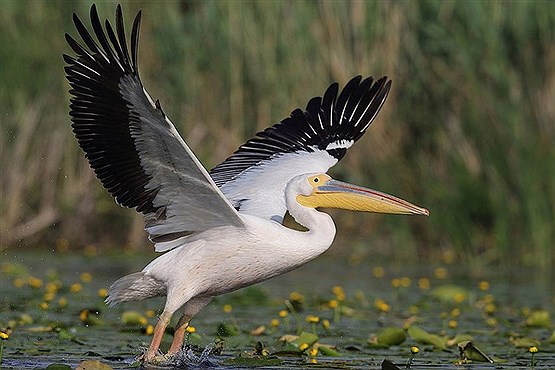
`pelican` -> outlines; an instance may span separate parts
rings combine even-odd
[[[121,206],[132,208],[144,215],[146,230],[157,252],[164,252],[141,271],[119,278],[110,288],[106,301],[108,305],[166,295],[165,307],[159,317],[150,345],[141,359],[153,363],[160,355],[159,347],[165,330],[175,312],[182,308],[168,356],[177,353],[183,345],[184,333],[192,318],[216,296],[254,284],[295,269],[325,252],[333,242],[336,232],[332,218],[317,208],[337,208],[358,211],[396,214],[429,215],[428,210],[388,194],[335,180],[326,173],[366,131],[386,100],[392,83],[385,76],[379,79],[356,77],[350,80],[339,93],[338,83],[331,84],[322,96],[311,99],[304,110],[296,109],[284,120],[258,133],[223,162],[208,172],[197,159],[163,111],[158,100],[154,101],[143,87],[138,70],[138,48],[141,11],[134,17],[129,55],[121,7],[116,7],[115,30],[107,19],[103,28],[95,6],[91,5],[90,18],[96,41],[75,13],[72,18],[84,45],[66,33],[65,38],[75,55],[64,55],[66,75],[71,87],[70,112],[73,132],[91,167],[103,185]],[[308,231],[297,231],[281,225],[286,211]]]

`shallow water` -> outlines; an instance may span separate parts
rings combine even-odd
[[[218,298],[194,319],[195,333],[188,338],[198,357],[204,348],[223,338],[223,348],[219,354],[210,356],[210,362],[221,368],[235,368],[249,366],[272,368],[318,368],[379,369],[383,360],[387,358],[403,369],[409,360],[411,346],[418,346],[419,352],[412,360],[412,368],[459,369],[512,369],[530,367],[532,358],[529,348],[534,344],[539,350],[534,356],[537,369],[555,369],[555,342],[552,338],[555,300],[554,278],[533,270],[492,270],[476,272],[456,265],[432,266],[393,266],[364,263],[353,266],[337,258],[324,256],[300,269],[270,281]],[[88,255],[48,252],[24,252],[9,250],[2,257],[0,312],[0,331],[11,329],[9,340],[4,341],[2,369],[35,369],[63,363],[74,369],[82,360],[99,360],[115,368],[128,368],[152,338],[145,331],[157,321],[155,315],[163,306],[162,298],[124,304],[113,309],[106,307],[97,292],[122,275],[142,268],[155,254]],[[442,337],[452,338],[462,334],[470,335],[473,344],[495,360],[494,364],[483,362],[455,364],[461,358],[456,343],[443,349],[417,341],[409,335],[401,344],[386,346],[371,345],[368,341],[385,327],[404,328],[411,323]],[[302,331],[318,334],[318,344],[333,345],[338,357],[290,349],[279,340],[284,334],[297,334]],[[287,309],[286,299],[296,308],[283,319],[278,312]],[[269,356],[254,355],[257,342],[261,342]],[[123,323],[124,312],[129,317],[129,311],[136,311],[138,318]],[[312,325],[305,320],[311,314],[321,321]],[[167,332],[162,348],[168,348],[172,335]],[[537,323],[530,319],[539,314],[549,318]],[[339,309],[329,308],[332,300],[339,302]],[[327,329],[321,324],[324,320],[330,321]],[[446,288],[442,297],[439,287]],[[256,336],[250,332],[258,328]]]

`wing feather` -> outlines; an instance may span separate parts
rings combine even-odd
[[[278,221],[282,220],[286,210],[283,194],[287,182],[296,175],[314,172],[325,172],[345,155],[347,149],[363,135],[378,113],[386,99],[392,83],[385,76],[377,80],[356,76],[348,82],[340,93],[338,83],[331,84],[321,97],[316,97],[309,100],[305,110],[297,109],[279,123],[258,133],[244,144],[222,163],[211,170],[210,174],[227,198],[242,212]],[[266,199],[274,200],[269,204]]]
[[[74,24],[85,46],[66,34],[66,39],[75,56],[64,55],[65,69],[71,88],[70,110],[73,131],[91,166],[104,186],[122,206],[134,208],[146,216],[146,228],[153,240],[168,244],[194,232],[222,226],[243,226],[240,216],[221,192],[163,112],[159,103],[155,104],[144,89],[138,74],[137,63],[138,38],[141,13],[139,12],[134,20],[131,37],[131,57],[127,45],[121,8],[117,6],[115,31],[107,19],[103,28],[94,4],[90,12],[91,24],[98,43],[88,31],[82,21],[74,14]]]

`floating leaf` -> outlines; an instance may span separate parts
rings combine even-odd
[[[470,341],[463,341],[458,343],[458,345],[461,357],[464,360],[468,360],[480,362],[485,362],[494,363],[494,361],[483,352]]]
[[[147,319],[140,313],[136,311],[125,311],[122,315],[121,320],[124,325],[146,325],[147,321]]]
[[[473,337],[471,335],[467,334],[456,334],[455,337],[446,341],[447,346],[450,347],[459,344],[460,342],[467,341],[472,341],[473,339]]]
[[[84,361],[80,362],[76,369],[77,370],[112,370],[114,369],[110,366],[97,360],[86,360]]]
[[[538,346],[540,343],[540,341],[534,338],[524,337],[520,337],[516,338],[512,337],[511,336],[510,341],[514,346],[524,348],[528,348],[534,346]]]
[[[423,329],[415,325],[413,325],[408,328],[408,333],[412,339],[420,343],[433,345],[435,348],[443,350],[446,349],[446,339],[438,335],[429,333]]]
[[[221,337],[225,337],[236,336],[239,334],[239,330],[234,324],[230,323],[219,323],[217,329],[217,334]]]
[[[394,345],[398,345],[402,343],[406,340],[406,333],[404,329],[396,327],[388,327],[383,329],[377,333],[377,343],[383,345],[390,346]]]
[[[341,355],[333,346],[325,344],[321,344],[317,343],[313,346],[315,346],[321,354],[325,356],[336,357],[340,357]]]
[[[549,311],[543,310],[532,311],[531,313],[528,317],[526,321],[526,326],[547,328],[551,327],[551,320]]]
[[[444,302],[461,302],[468,298],[468,290],[462,287],[455,285],[445,284],[447,285],[442,285],[435,288],[430,292],[431,295],[440,300]]]

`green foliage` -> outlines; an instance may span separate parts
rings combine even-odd
[[[371,251],[405,259],[437,257],[437,250],[453,250],[462,262],[517,262],[551,267],[554,257],[551,246],[555,245],[555,69],[555,3],[548,1],[507,2],[493,1],[354,2],[271,1],[255,2],[186,1],[182,2],[132,2],[123,4],[128,26],[137,8],[144,9],[139,61],[144,84],[154,98],[159,98],[164,109],[207,168],[219,163],[254,132],[283,119],[295,106],[304,107],[309,98],[322,93],[331,80],[344,83],[354,75],[389,75],[395,83],[386,105],[367,135],[352,149],[342,164],[332,172],[335,176],[399,195],[431,209],[430,219],[333,214],[339,224],[339,235],[356,235],[374,241],[386,238],[388,247]],[[90,4],[86,2],[2,0],[1,4],[0,103],[2,110],[1,160],[2,164],[1,229],[11,231],[2,235],[2,245],[52,243],[62,238],[79,247],[89,244],[146,244],[139,217],[115,206],[87,166],[70,132],[67,91],[61,54],[70,52],[63,37],[64,31],[76,36],[70,17],[73,10],[86,21]],[[113,20],[115,3],[99,3],[101,17]]]

